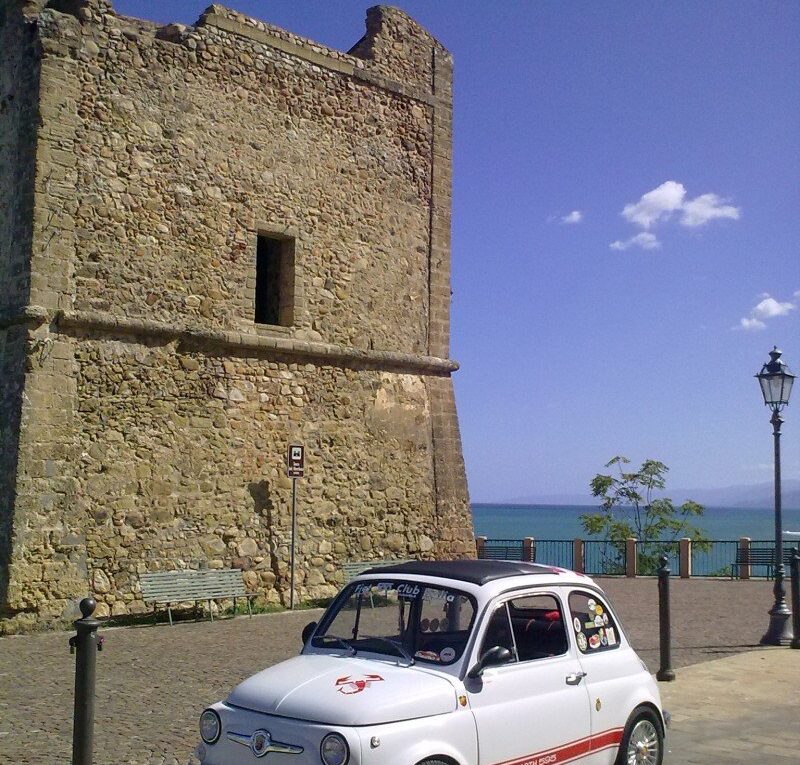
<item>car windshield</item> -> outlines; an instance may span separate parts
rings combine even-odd
[[[475,604],[472,597],[458,591],[413,581],[389,580],[383,581],[356,582],[349,586],[326,617],[312,641],[313,647],[347,649],[352,653],[367,652],[384,654],[397,657],[399,661],[423,661],[438,664],[451,664],[459,659],[464,650],[475,615]]]

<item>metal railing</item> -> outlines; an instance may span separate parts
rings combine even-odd
[[[729,577],[732,573],[732,567],[736,560],[739,542],[735,540],[709,540],[702,543],[692,543],[692,575],[710,577]]]
[[[627,562],[626,547],[624,542],[616,543],[605,540],[586,540],[584,544],[584,557],[585,561],[584,572],[590,575],[625,575]]]
[[[573,540],[537,540],[535,543],[535,553],[534,558],[535,562],[558,567],[570,569],[574,568],[573,555],[573,551],[574,545]]]
[[[694,541],[684,549],[683,567],[681,563],[681,541],[657,542],[613,542],[605,540],[538,539],[490,539],[478,537],[478,557],[497,560],[525,560],[570,569],[581,570],[580,561],[575,560],[576,550],[583,548],[583,572],[593,576],[632,576],[633,567],[628,565],[628,550],[636,549],[636,576],[656,576],[661,555],[667,555],[671,577],[688,576],[687,564],[691,558],[691,577],[727,577],[741,573],[736,566],[742,540],[712,540]],[[749,542],[749,550],[774,550],[774,540],[753,540]],[[764,578],[770,575],[766,566],[753,565],[746,573],[751,578]]]
[[[659,560],[662,555],[667,555],[667,566],[669,567],[671,576],[678,576],[680,572],[680,545],[677,540],[665,542],[636,541],[637,574],[641,576],[656,576],[659,568]]]

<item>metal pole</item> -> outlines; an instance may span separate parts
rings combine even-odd
[[[92,765],[93,755],[93,739],[96,663],[96,651],[101,649],[102,642],[97,639],[97,629],[100,623],[92,615],[96,607],[96,601],[91,596],[81,600],[79,607],[83,617],[74,622],[77,634],[69,640],[70,652],[76,652],[73,743],[72,765]]]
[[[775,580],[773,590],[775,600],[772,608],[769,612],[770,618],[769,628],[760,641],[762,645],[788,645],[792,639],[791,613],[787,605],[785,596],[782,527],[780,444],[781,427],[783,420],[776,408],[773,412],[771,420],[773,426],[774,444],[774,492],[775,514]]]
[[[675,681],[675,674],[671,667],[671,628],[669,583],[670,571],[668,564],[668,558],[665,554],[659,558],[661,564],[658,570],[659,614],[660,660],[660,666],[656,676],[658,681]]]
[[[790,584],[793,618],[793,636],[790,646],[794,649],[800,649],[800,548],[794,548],[790,566],[791,572],[791,586]]]
[[[291,553],[291,564],[290,601],[290,610],[294,610],[295,604],[295,558],[296,536],[296,478],[292,478],[292,518]]]

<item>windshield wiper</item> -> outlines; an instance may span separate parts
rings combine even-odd
[[[390,639],[386,637],[373,635],[361,635],[359,639],[371,639],[380,641],[389,645],[393,648],[408,662],[408,666],[415,664],[415,659],[407,649],[403,645],[400,641]]]
[[[357,652],[355,647],[347,640],[341,637],[332,635],[321,635],[322,640],[329,640],[334,641],[347,649],[351,650],[351,655],[356,655]]]

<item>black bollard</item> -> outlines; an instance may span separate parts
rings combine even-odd
[[[794,548],[790,564],[791,579],[790,583],[793,620],[793,637],[790,646],[794,649],[800,649],[800,548]]]
[[[92,616],[96,607],[96,601],[91,596],[81,600],[79,607],[83,617],[74,622],[77,634],[69,639],[70,652],[76,654],[73,743],[72,765],[92,765],[93,755],[93,742],[96,660],[96,651],[102,649],[102,639],[98,639],[97,632],[100,622]]]
[[[671,667],[671,633],[669,583],[670,571],[668,565],[668,558],[665,554],[659,558],[661,564],[658,570],[659,614],[660,660],[660,666],[656,676],[658,681],[675,681],[675,674]]]

